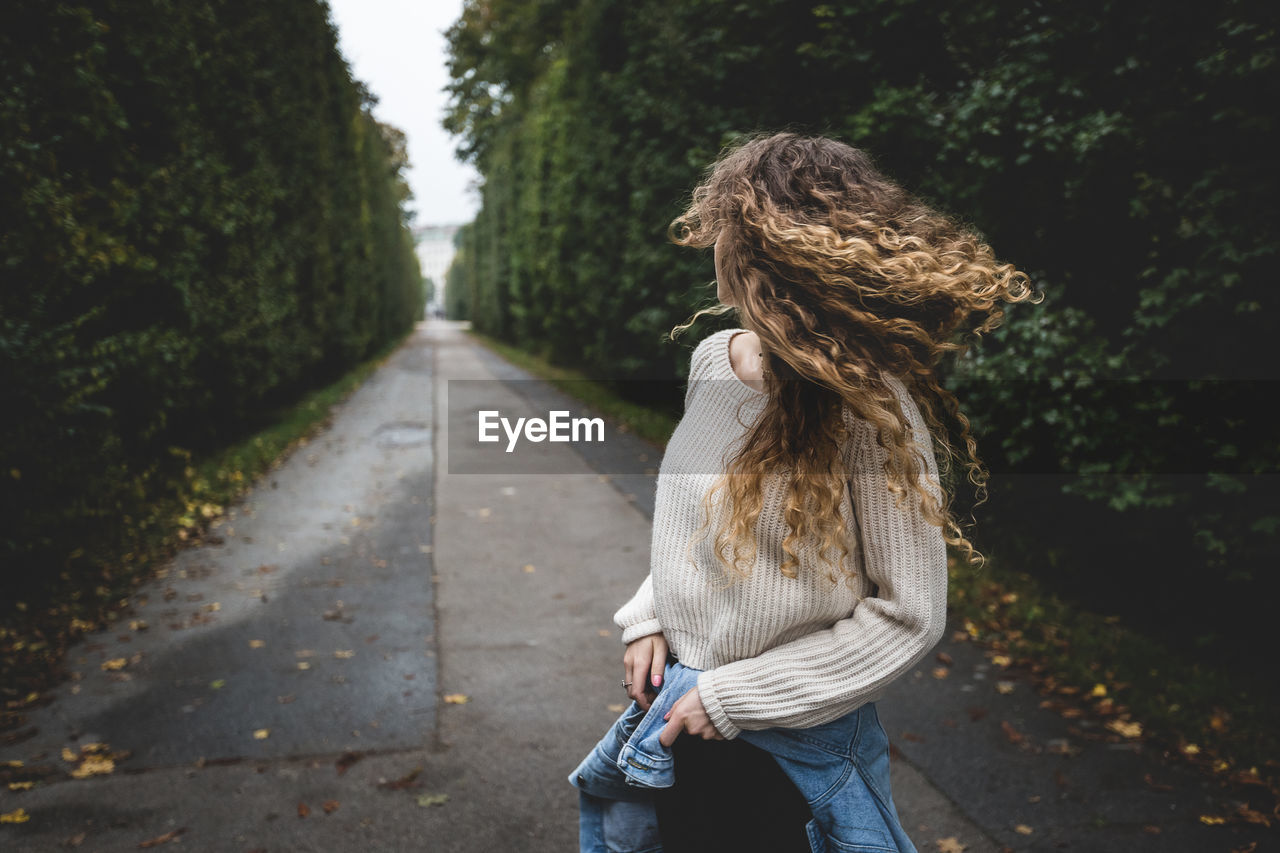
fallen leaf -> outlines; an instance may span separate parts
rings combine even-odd
[[[145,631],[149,628],[149,624],[144,620],[138,619],[140,620],[131,620],[129,623],[130,630],[137,631]]]
[[[254,739],[259,740],[264,740],[269,738],[270,732],[269,728],[262,728],[254,731],[253,734]]]
[[[1018,745],[1024,742],[1026,738],[1024,734],[1017,731],[1014,726],[1007,721],[1001,721],[1001,727],[1006,737],[1011,744]]]
[[[1020,834],[1027,835],[1032,834],[1034,830],[1030,826],[1023,824],[1019,824],[1014,827],[1014,831]]]
[[[534,573],[536,570],[534,564],[526,564],[522,567],[522,571],[526,573]]]
[[[1091,698],[1101,697],[1106,695],[1107,689],[1105,685],[1097,682],[1088,695]]]
[[[299,818],[305,818],[309,816],[310,810],[308,806],[303,802],[299,802],[297,806],[297,813]]]
[[[1032,795],[1027,798],[1028,803],[1036,803],[1040,802],[1042,798],[1041,795]]]
[[[948,666],[952,665],[953,661],[952,657],[947,652],[940,652],[935,656],[938,662]]]
[[[421,807],[441,806],[447,802],[449,798],[449,794],[422,794],[417,799],[417,804]]]
[[[1199,821],[1207,825],[1217,825],[1224,824],[1227,820],[1223,817],[1211,815],[1199,815]]]
[[[1144,824],[1142,828],[1143,832],[1152,835],[1157,835],[1161,834],[1162,830],[1160,826],[1151,824]]]
[[[991,656],[991,662],[996,665],[1002,667],[1008,667],[1011,663],[1011,658],[1006,655],[998,655]]]
[[[933,667],[932,674],[935,679],[943,679],[948,677],[950,671],[946,666]]]
[[[87,757],[71,774],[73,778],[81,779],[96,775],[104,775],[114,772],[115,764],[112,759],[93,756]]]
[[[139,843],[137,847],[145,849],[154,847],[174,841],[186,831],[186,827],[181,827],[151,839]]]
[[[249,647],[253,649],[257,649],[265,647],[265,641],[258,639],[254,639],[249,641]]]
[[[210,688],[216,690],[220,689],[225,686],[226,682],[224,679],[218,679],[210,682]]]
[[[305,671],[310,669],[310,663],[305,661],[297,662],[297,669],[301,671]]]
[[[118,671],[123,669],[127,664],[127,658],[121,657],[103,661],[100,668],[104,671]]]
[[[612,637],[613,632],[607,629],[598,629],[598,635],[602,637]]]
[[[995,686],[998,692],[1002,694],[1011,694],[1015,688],[1014,682],[1008,681],[997,681]]]
[[[79,756],[68,748],[64,747],[61,752],[61,756],[64,761],[73,763],[78,761]]]
[[[334,657],[338,659],[352,659],[355,655],[354,650],[336,650],[334,653]]]
[[[35,785],[34,781],[22,781],[20,782],[12,782],[8,783],[8,789],[12,791],[20,791],[29,790]]]
[[[469,696],[459,693],[454,694],[448,694],[443,697],[443,701],[448,704],[466,704],[469,700]]]
[[[383,781],[379,783],[379,787],[390,790],[398,790],[407,788],[413,786],[416,780],[423,770],[423,766],[419,765],[405,776],[393,781]]]
[[[1200,753],[1200,748],[1195,743],[1189,743],[1181,747],[1182,752],[1187,755],[1194,755]]]
[[[360,753],[352,751],[348,751],[343,753],[335,763],[337,771],[337,775],[341,776],[352,766],[361,760],[364,756]]]
[[[0,813],[0,824],[16,824],[28,822],[30,817],[24,808],[19,808],[11,812],[5,813]]]
[[[1118,719],[1112,719],[1105,724],[1105,728],[1111,731],[1119,734],[1127,738],[1135,738],[1140,736],[1142,732],[1142,724],[1138,722],[1129,722]]]
[[[1249,807],[1247,802],[1237,807],[1236,814],[1248,822],[1262,825],[1270,827],[1270,822],[1268,818],[1260,812]]]
[[[325,814],[331,814],[339,809],[340,805],[339,801],[335,800],[328,800],[323,803],[322,808]]]
[[[606,710],[613,713],[620,713],[624,711],[627,705],[620,703],[613,703],[606,706]]]
[[[940,853],[962,853],[968,846],[958,841],[957,837],[952,837],[940,838],[935,841]]]

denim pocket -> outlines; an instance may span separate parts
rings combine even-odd
[[[845,829],[840,832],[841,838],[825,834],[815,819],[810,821],[805,827],[812,853],[897,853],[898,849],[884,833],[875,829]]]

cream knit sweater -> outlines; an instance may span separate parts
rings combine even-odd
[[[714,532],[724,518],[719,505],[707,535],[689,544],[702,521],[700,501],[730,457],[728,453],[761,411],[767,395],[747,385],[734,373],[729,357],[730,338],[743,329],[726,329],[708,336],[693,351],[684,415],[668,442],[658,474],[650,572],[634,597],[614,615],[624,643],[662,631],[672,652],[687,666],[704,670],[697,681],[702,701],[716,729],[728,739],[742,731],[779,727],[805,728],[831,721],[882,695],[889,684],[909,670],[943,637],[946,617],[947,561],[942,530],[926,522],[913,499],[900,509],[889,492],[883,466],[887,454],[876,442],[872,426],[844,409],[851,436],[841,450],[849,485],[841,506],[856,575],[853,583],[832,582],[813,542],[799,550],[800,574],[795,580],[781,575],[784,495],[781,479],[766,480],[766,495],[755,533],[760,550],[750,576],[730,584],[713,551]],[[899,379],[886,375],[909,420],[916,442],[927,449],[928,487],[937,496],[937,470],[929,434],[918,408]]]

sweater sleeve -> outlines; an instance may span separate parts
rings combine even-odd
[[[703,672],[697,680],[702,702],[717,731],[731,739],[742,731],[777,727],[806,728],[834,720],[877,697],[884,688],[915,666],[943,637],[946,622],[947,558],[943,532],[924,518],[913,490],[900,508],[889,491],[884,465],[888,452],[877,444],[871,423],[849,416],[853,430],[846,458],[855,516],[862,538],[865,573],[878,589],[878,595],[860,600],[850,616],[820,630],[757,655]],[[931,438],[919,410],[899,379],[889,378],[916,442],[924,451],[928,477],[925,486],[937,499],[940,495]]]
[[[615,613],[614,622],[622,631],[622,643],[627,644],[647,635],[660,632],[661,627],[656,614],[652,584],[652,575],[647,575],[633,598]]]

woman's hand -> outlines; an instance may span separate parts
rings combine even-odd
[[[658,739],[663,746],[670,748],[682,730],[694,735],[699,735],[705,740],[725,740],[711,722],[702,702],[698,688],[695,686],[682,696],[674,705],[664,718],[668,721]]]
[[[627,690],[628,696],[637,702],[643,710],[648,710],[657,691],[661,685],[668,651],[668,647],[664,637],[660,632],[636,639],[628,644],[624,656],[624,680],[631,683]]]

